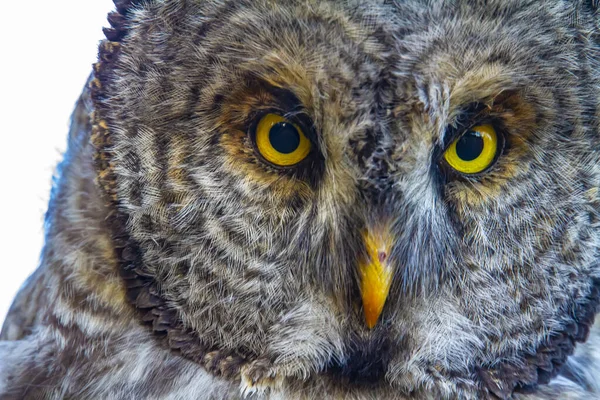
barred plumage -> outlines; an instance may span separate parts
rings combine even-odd
[[[47,214],[47,238],[40,267],[19,293],[3,327],[0,345],[0,398],[253,398],[540,399],[600,397],[600,333],[593,323],[600,299],[599,144],[600,59],[598,2],[585,0],[326,1],[286,0],[119,0],[106,28],[97,63],[73,114],[68,148]],[[268,112],[292,121],[311,142],[311,151],[303,162],[285,168],[265,160],[254,142],[257,121]],[[488,168],[475,174],[461,173],[443,161],[448,145],[481,123],[495,128],[499,151]],[[382,310],[370,327],[360,262],[384,264],[393,272]],[[372,260],[364,232],[384,242]]]

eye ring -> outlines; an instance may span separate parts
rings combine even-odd
[[[293,167],[308,157],[311,151],[312,146],[310,141],[298,125],[277,114],[270,113],[261,117],[261,118],[256,126],[254,139],[257,151],[266,161],[276,166],[283,167]]]
[[[467,131],[453,142],[444,153],[444,157],[449,166],[458,172],[467,175],[473,175],[484,171],[490,167],[497,158],[497,155],[500,148],[498,135],[492,124],[486,124],[473,127]]]

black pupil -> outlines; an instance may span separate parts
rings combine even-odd
[[[475,131],[470,131],[461,137],[457,143],[456,147],[456,151],[459,158],[465,161],[470,161],[474,160],[480,156],[483,150],[484,144],[483,138],[482,138],[480,133]]]
[[[279,122],[271,127],[269,134],[269,140],[273,148],[279,152],[285,154],[293,153],[299,146],[300,142],[300,136],[297,130],[292,124],[285,122]]]

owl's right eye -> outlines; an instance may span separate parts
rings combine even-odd
[[[310,141],[305,135],[300,127],[279,115],[270,113],[263,116],[258,123],[256,127],[255,138],[256,147],[260,155],[268,162],[281,167],[290,167],[295,165],[307,158],[310,153],[312,145]]]

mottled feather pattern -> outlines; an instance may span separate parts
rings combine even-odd
[[[46,220],[46,240],[40,267],[18,294],[0,335],[0,399],[108,398],[191,399],[251,398],[448,399],[600,399],[600,328],[593,323],[600,299],[599,6],[596,0],[411,0],[407,1],[117,0],[91,76],[72,117],[68,151],[58,171]],[[388,220],[394,241],[389,257],[395,271],[386,305],[375,328],[367,329],[361,307],[358,262],[366,253],[361,232]],[[259,157],[250,134],[261,114],[277,113],[300,124],[314,146],[307,159],[294,168],[278,168]],[[482,123],[494,124],[503,139],[500,153],[490,170],[469,177],[451,170],[439,160],[446,146],[466,129]]]

